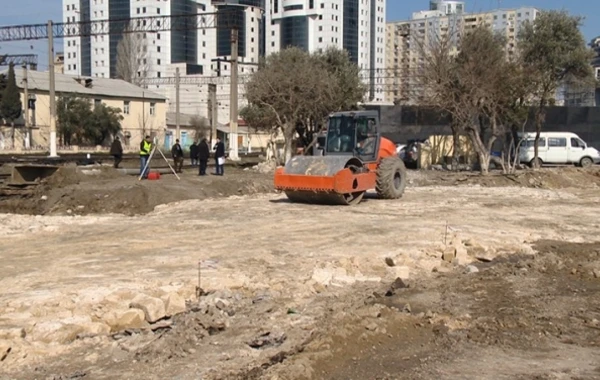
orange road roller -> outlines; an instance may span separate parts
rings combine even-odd
[[[274,182],[275,188],[284,192],[291,202],[338,205],[355,205],[361,202],[367,190],[375,189],[381,199],[398,199],[403,195],[406,185],[406,169],[403,161],[397,156],[395,143],[381,136],[378,111],[357,111],[355,112],[340,112],[329,115],[325,137],[325,143],[321,150],[322,155],[304,156],[296,156],[275,171]]]

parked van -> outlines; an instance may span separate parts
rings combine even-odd
[[[544,164],[573,164],[585,167],[600,163],[600,152],[596,149],[592,147],[588,147],[586,143],[575,134],[568,132],[541,132],[538,146],[538,158],[540,166]],[[534,151],[535,133],[526,133],[519,136],[523,140],[520,147],[519,156],[520,162],[534,166]]]

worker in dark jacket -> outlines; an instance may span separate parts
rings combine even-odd
[[[118,168],[119,165],[122,160],[123,152],[123,150],[121,142],[118,136],[113,140],[113,142],[110,149],[110,153],[114,158],[114,168]]]
[[[173,146],[171,150],[172,157],[174,161],[175,170],[177,173],[181,173],[182,171],[184,156],[183,150],[180,144],[179,139],[176,139],[176,143]]]
[[[150,155],[153,148],[153,144],[150,136],[146,136],[144,140],[140,144],[140,162],[141,166],[140,171],[140,176],[145,179],[147,179],[149,171],[149,165],[148,161]],[[144,169],[147,164],[148,166],[144,172]]]
[[[210,149],[206,138],[203,138],[199,144],[198,147],[199,174],[201,176],[202,176],[206,175],[207,163],[210,156]]]
[[[194,166],[198,165],[198,146],[196,141],[194,141],[190,147],[190,153],[191,165]]]
[[[215,150],[215,154],[216,170],[215,175],[224,175],[225,150],[225,148],[224,144],[218,136],[216,140],[217,141],[213,148]]]

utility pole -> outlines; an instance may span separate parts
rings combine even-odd
[[[31,144],[31,132],[30,125],[29,106],[29,102],[28,79],[28,70],[27,63],[24,63],[22,67],[23,67],[23,77],[24,99],[24,103],[25,107],[24,112],[25,123],[26,133],[25,144],[25,148],[30,148]]]
[[[209,94],[209,107],[208,112],[210,116],[211,130],[211,148],[216,142],[218,122],[218,104],[216,99],[217,88],[217,84],[208,84]]]
[[[178,67],[176,68],[175,79],[175,87],[176,95],[175,93],[176,103],[176,139],[180,139],[180,71]]]
[[[230,96],[230,131],[229,135],[230,141],[230,159],[235,161],[239,160],[238,153],[238,30],[234,28],[231,31],[231,67]]]
[[[55,84],[54,61],[54,48],[53,44],[54,40],[53,35],[53,23],[49,19],[47,27],[48,38],[49,82],[49,86],[50,128],[50,157],[58,157],[57,152],[57,140],[56,123]]]

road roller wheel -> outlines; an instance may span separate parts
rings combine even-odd
[[[406,185],[406,168],[403,161],[398,156],[392,156],[383,159],[380,163],[377,170],[376,190],[380,198],[387,199],[397,199],[403,196]]]

